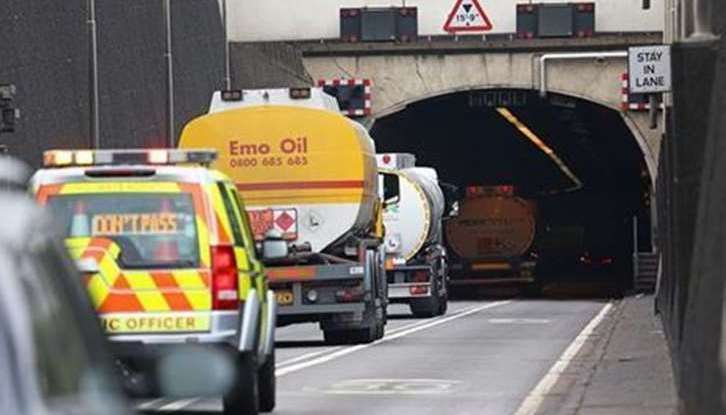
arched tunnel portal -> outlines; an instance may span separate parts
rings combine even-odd
[[[458,186],[462,190],[476,186],[512,185],[518,196],[535,202],[537,209],[537,232],[533,249],[538,261],[536,274],[547,279],[602,277],[606,282],[626,288],[632,283],[632,256],[637,228],[638,250],[651,250],[652,164],[637,130],[620,111],[585,99],[554,93],[541,97],[537,91],[524,89],[478,89],[450,93],[415,101],[377,118],[371,130],[379,152],[404,152],[416,154],[418,165],[436,168],[441,180]]]

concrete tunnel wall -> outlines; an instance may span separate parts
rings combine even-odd
[[[352,78],[372,79],[372,110],[374,120],[401,110],[410,103],[454,92],[481,89],[525,89],[538,90],[540,86],[538,53],[501,53],[437,55],[389,55],[326,57],[304,57],[304,66],[313,79]],[[591,101],[620,112],[640,147],[653,182],[657,174],[662,127],[651,131],[647,112],[621,112],[621,75],[627,71],[627,63],[625,57],[605,60],[583,59],[561,61],[555,60],[547,62],[547,90],[553,92]]]

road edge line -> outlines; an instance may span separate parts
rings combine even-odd
[[[308,353],[276,363],[276,369],[280,369],[286,366],[323,355],[342,349],[345,346],[328,346],[328,349]],[[433,321],[437,321],[447,316],[441,316],[435,318],[422,321],[418,321],[403,326],[388,330],[386,330],[386,335],[393,335],[399,332],[427,324]],[[456,311],[453,315],[457,315],[460,313],[465,312],[477,307],[478,306],[468,306]]]
[[[276,376],[281,377],[310,367],[319,365],[362,350],[384,343],[424,330],[488,309],[512,303],[511,299],[506,301],[500,301],[488,304],[433,321],[406,330],[400,331],[371,343],[347,347],[324,356],[297,364],[287,366],[283,368],[276,370]]]
[[[602,307],[599,311],[580,332],[573,340],[537,384],[529,393],[513,415],[533,415],[539,410],[546,396],[555,385],[559,379],[561,375],[567,368],[597,327],[599,326],[607,315],[613,309],[613,302],[611,301]]]

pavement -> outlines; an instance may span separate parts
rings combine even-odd
[[[385,338],[369,345],[325,346],[318,326],[310,324],[295,325],[279,329],[277,349],[278,403],[275,414],[405,414],[482,414],[486,415],[579,414],[675,414],[672,381],[661,331],[652,316],[652,299],[645,297],[612,301],[605,299],[509,299],[453,302],[446,316],[430,319],[414,319],[405,306],[393,306]],[[195,414],[218,414],[221,409],[220,399],[190,399],[182,401],[158,400],[144,405],[145,412],[173,412]]]
[[[659,415],[678,414],[678,401],[669,352],[660,320],[654,315],[653,296],[638,295],[624,298],[614,308],[610,314],[591,335],[586,344],[557,384],[543,400],[542,406],[535,414],[580,415]]]

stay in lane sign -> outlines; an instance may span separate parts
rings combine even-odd
[[[654,93],[669,92],[671,89],[671,66],[670,47],[666,45],[661,45],[657,46],[629,47],[629,89],[630,93]]]
[[[449,33],[464,32],[474,32],[489,31],[493,29],[491,21],[478,0],[457,0],[444,26],[444,30]]]

